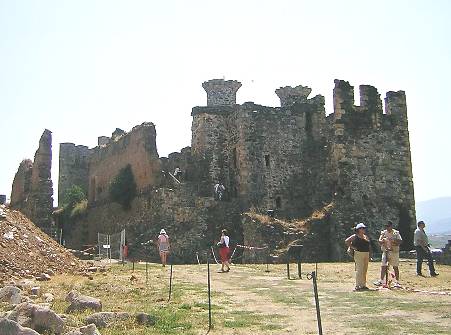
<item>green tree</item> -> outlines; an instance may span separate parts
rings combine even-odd
[[[124,209],[130,209],[131,205],[131,202],[137,194],[137,187],[130,163],[128,165],[120,170],[118,174],[113,180],[110,185],[109,190],[110,199],[115,202],[121,204]]]
[[[74,185],[72,185],[65,193],[63,198],[63,202],[61,207],[64,207],[72,209],[77,204],[84,200],[86,200],[86,196],[83,190],[80,186]]]

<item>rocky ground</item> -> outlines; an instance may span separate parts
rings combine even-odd
[[[79,273],[83,269],[83,264],[67,250],[52,239],[38,228],[26,217],[18,211],[12,210],[2,205],[0,207],[0,285],[10,281],[25,278],[47,279],[54,274],[61,273]]]

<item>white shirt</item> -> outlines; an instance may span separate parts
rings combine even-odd
[[[229,247],[229,237],[225,235],[221,237],[221,239],[224,243],[226,247]]]
[[[418,228],[415,230],[414,237],[414,246],[420,246],[425,247],[429,244],[427,235],[426,234],[423,229]]]
[[[381,246],[382,251],[391,250],[394,252],[399,252],[399,245],[393,245],[393,243],[392,242],[396,240],[400,242],[402,241],[401,235],[400,235],[398,230],[392,229],[391,233],[387,230],[385,230],[381,231],[380,240],[386,239],[385,243],[382,243]]]

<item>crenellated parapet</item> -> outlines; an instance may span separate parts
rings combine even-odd
[[[308,97],[312,90],[310,87],[299,85],[300,86],[293,87],[289,86],[281,87],[275,90],[275,92],[280,99],[281,107],[289,106],[295,103],[302,102],[306,102]]]
[[[207,106],[211,106],[232,105],[236,104],[236,94],[238,90],[242,85],[240,82],[233,80],[216,79],[212,79],[203,83],[202,86],[205,90],[207,94]]]

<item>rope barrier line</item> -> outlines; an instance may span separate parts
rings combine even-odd
[[[258,247],[248,246],[237,244],[236,247],[237,247],[250,250],[263,250],[268,248],[267,246],[263,247]]]
[[[217,265],[218,263],[219,265],[219,263],[215,255],[214,250],[212,245],[211,247],[211,251],[214,259]]]
[[[232,259],[236,251],[237,247],[235,247],[233,251],[231,257],[230,255],[230,260],[229,260],[231,264],[232,260]]]

